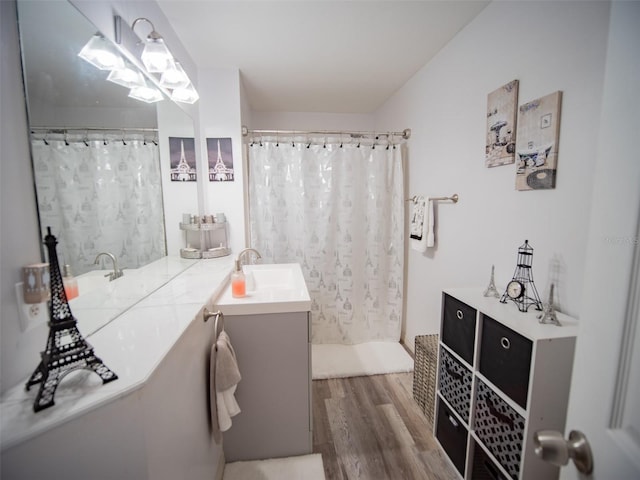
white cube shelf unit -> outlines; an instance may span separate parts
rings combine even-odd
[[[557,313],[562,326],[539,323],[537,316],[541,313],[533,308],[523,314],[512,301],[502,305],[497,298],[484,297],[481,289],[452,289],[443,291],[438,364],[438,373],[434,435],[462,478],[467,479],[525,480],[554,479],[559,476],[559,468],[541,460],[534,453],[533,435],[536,431],[550,429],[564,432],[575,345],[578,328],[576,319]]]

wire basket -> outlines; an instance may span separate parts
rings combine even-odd
[[[414,399],[432,425],[434,420],[435,399],[437,368],[438,334],[432,334],[430,335],[421,335],[415,337],[414,375],[413,382],[413,395]]]

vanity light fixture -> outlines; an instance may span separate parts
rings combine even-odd
[[[186,87],[177,88],[172,91],[171,96],[171,100],[178,102],[192,104],[199,100],[199,96],[197,92],[190,82]]]
[[[155,88],[147,86],[146,82],[144,86],[138,86],[131,89],[128,96],[135,99],[148,103],[155,103],[159,101],[163,100],[163,96],[161,92]]]
[[[112,45],[103,36],[96,32],[77,55],[81,58],[90,63],[100,70],[110,70],[124,68],[124,62],[120,55],[113,51]]]
[[[107,80],[117,84],[128,88],[141,87],[146,86],[145,80],[142,74],[135,68],[129,65],[125,65],[122,69],[115,69],[111,71],[107,78]]]
[[[144,49],[141,55],[141,59],[146,68],[149,73],[162,73],[169,69],[175,69],[175,63],[173,57],[165,43],[163,38],[155,30],[153,23],[144,17],[135,19],[131,27],[135,32],[135,26],[141,21],[145,21],[151,25],[152,30],[146,38]]]
[[[169,89],[178,89],[187,87],[191,83],[187,75],[178,61],[175,61],[174,68],[170,68],[164,71],[161,77],[160,82],[160,86]]]

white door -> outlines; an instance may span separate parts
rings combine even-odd
[[[640,13],[640,2],[614,2],[612,6],[599,143],[583,296],[566,431],[579,430],[585,434],[593,453],[593,474],[581,476],[572,462],[561,469],[561,479],[590,478],[601,480],[640,480],[640,287],[638,282],[640,257],[639,219],[640,205]]]

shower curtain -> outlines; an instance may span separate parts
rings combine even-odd
[[[60,262],[69,264],[76,275],[95,269],[94,260],[99,252],[111,252],[117,257],[120,268],[136,268],[166,255],[163,205],[158,147],[151,141],[147,142],[141,134],[113,135],[64,135],[35,136],[31,142],[40,221],[43,237],[48,226],[58,240],[58,254]]]
[[[404,187],[400,146],[325,141],[318,145],[292,139],[262,139],[249,147],[249,179],[251,244],[262,254],[265,263],[300,262],[311,297],[312,343],[355,344],[370,341],[400,341],[403,300]]]

